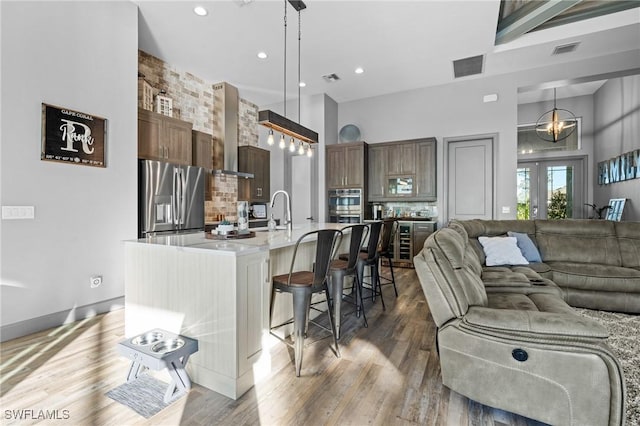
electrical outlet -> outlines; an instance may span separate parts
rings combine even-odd
[[[90,282],[91,288],[95,288],[100,286],[102,283],[102,276],[98,275],[99,276],[93,276],[90,278]]]
[[[34,206],[2,206],[2,219],[20,220],[21,219],[35,219],[35,210]]]

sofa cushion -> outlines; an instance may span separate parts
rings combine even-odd
[[[515,272],[506,267],[485,267],[483,269],[481,277],[485,287],[500,286],[504,286],[508,285],[526,287],[530,285],[530,280],[526,275],[521,272]]]
[[[487,293],[488,301],[488,308],[495,309],[507,309],[531,311],[537,311],[539,310],[533,300],[525,294],[517,293]]]
[[[530,298],[524,295],[514,294],[503,295],[493,294],[490,300],[490,307],[473,307],[464,318],[465,323],[488,329],[501,330],[515,334],[528,332],[532,333],[571,337],[604,339],[608,337],[608,331],[595,320],[578,315],[565,303],[552,295],[542,294],[534,295]],[[501,307],[510,305],[518,308]]]
[[[591,263],[616,266],[621,266],[621,255],[615,230],[614,222],[601,220],[582,220],[567,219],[563,220],[536,220],[536,238],[538,247],[544,262],[574,262],[578,260],[586,264]]]
[[[622,266],[631,268],[640,269],[640,224],[636,222],[614,222],[620,250]]]
[[[485,262],[487,266],[508,265],[524,265],[529,263],[523,256],[517,245],[517,239],[514,237],[487,237],[481,236],[477,239],[482,245],[486,257]]]
[[[537,248],[531,239],[526,233],[522,233],[510,231],[506,234],[510,237],[515,237],[517,241],[517,247],[521,250],[522,254],[528,262],[538,263],[542,261],[540,254]]]
[[[481,262],[472,246],[469,244],[469,240],[468,235],[464,227],[460,223],[456,221],[452,221],[448,227],[452,229],[458,233],[464,242],[465,246],[464,260],[464,264],[472,269],[477,275],[481,275],[482,265],[484,258]]]
[[[619,292],[640,293],[640,271],[631,268],[591,263],[565,262],[549,262],[548,265],[552,268],[553,281],[560,287],[569,287],[584,290],[594,290],[606,292]]]
[[[423,249],[414,258],[414,265],[434,320],[439,327],[454,318],[462,317],[467,311],[470,306],[485,306],[487,302],[485,289],[479,274],[474,272],[465,259],[465,249],[464,238],[460,233],[448,228],[443,228],[430,235],[425,242]]]
[[[528,280],[538,280],[542,278],[540,274],[530,267],[530,266],[534,264],[530,264],[526,266],[513,266],[511,267],[511,271],[515,273],[520,273],[524,275]]]
[[[551,269],[548,264],[544,263],[545,262],[540,263],[536,263],[534,262],[526,266],[526,268],[536,272],[537,273],[544,277],[550,278]]]
[[[463,221],[453,220],[449,223],[449,227],[454,226],[458,226],[463,227],[468,235],[469,244],[478,257],[480,264],[486,264],[484,251],[477,238],[480,236],[506,236],[509,231],[527,234],[536,245],[535,229],[535,225],[534,221],[522,220],[491,220],[473,219]]]

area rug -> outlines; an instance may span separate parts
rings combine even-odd
[[[141,374],[137,379],[123,384],[107,392],[105,395],[114,400],[132,409],[140,415],[148,419],[153,416],[173,402],[164,403],[164,394],[167,388],[168,384],[161,381],[147,374]]]
[[[608,344],[620,362],[624,374],[627,393],[626,402],[626,425],[640,425],[640,315],[631,315],[616,313],[583,309],[575,309],[582,315],[594,319],[603,325],[609,333]]]

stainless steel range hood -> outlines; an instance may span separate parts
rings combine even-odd
[[[214,85],[214,92],[222,91],[223,107],[221,114],[221,133],[223,140],[224,151],[223,154],[223,169],[212,171],[216,175],[233,175],[242,178],[254,178],[254,175],[250,173],[238,172],[238,144],[239,122],[239,97],[237,88],[225,82]]]

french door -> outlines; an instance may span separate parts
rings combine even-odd
[[[582,218],[584,210],[583,206],[585,189],[584,164],[585,158],[578,159],[561,159],[518,162],[517,175],[517,219],[549,219]]]

